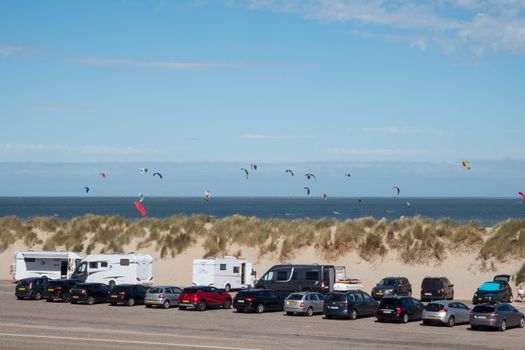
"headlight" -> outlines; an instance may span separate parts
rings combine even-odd
[[[384,292],[386,295],[391,294],[395,291],[392,289],[386,289],[388,290],[384,290]]]

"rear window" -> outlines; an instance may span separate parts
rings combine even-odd
[[[327,295],[325,299],[327,301],[346,301],[347,299],[347,298],[346,294],[332,293],[331,293]]]
[[[185,288],[183,289],[183,293],[194,293],[200,290],[203,290],[203,288],[195,288],[191,287],[189,288]]]
[[[424,279],[422,283],[422,288],[432,290],[441,289],[443,284],[441,279]]]
[[[292,294],[287,298],[290,300],[302,300],[303,296],[302,294]]]
[[[483,283],[479,288],[480,290],[485,291],[499,291],[500,289],[500,285],[499,283],[491,282],[485,282],[487,283]]]
[[[120,285],[115,285],[117,286],[113,287],[113,291],[120,292],[120,291],[124,291],[128,290],[129,287]]]
[[[158,288],[154,287],[155,288],[149,288],[147,292],[150,293],[163,293],[163,289],[162,288]]]
[[[30,281],[28,280],[20,280],[18,283],[18,285],[22,286],[26,286],[29,285]]]
[[[400,300],[396,299],[384,298],[381,302],[379,306],[379,308],[398,307],[400,304]]]
[[[260,291],[256,291],[254,292],[240,292],[236,295],[239,297],[245,298],[249,296],[256,297],[258,297],[262,295],[262,292]]]
[[[475,313],[490,313],[494,312],[495,308],[494,306],[488,305],[477,305],[479,306],[475,306],[472,311]]]
[[[426,311],[435,312],[440,311],[443,307],[444,309],[444,305],[436,303],[429,303],[425,308]]]
[[[48,286],[52,287],[55,286],[60,286],[65,284],[65,282],[61,281],[53,281],[53,280],[48,282]]]

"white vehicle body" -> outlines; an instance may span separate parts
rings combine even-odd
[[[336,277],[335,275],[336,282],[337,281],[346,278],[346,267],[341,265],[339,266],[334,266],[335,270]]]
[[[353,278],[345,277],[345,278],[338,280],[337,281],[334,285],[334,291],[341,291],[360,290],[364,290],[364,286],[361,282],[359,278]]]
[[[149,255],[131,253],[129,254],[97,254],[87,256],[80,264],[75,272],[74,277],[89,282],[104,283],[111,287],[115,285],[126,284],[141,284],[146,286],[151,285],[153,279],[152,266],[153,258]]]
[[[222,259],[193,259],[193,268],[192,283],[195,285],[200,285],[213,286],[217,288],[223,288],[228,291],[232,289],[241,289],[250,288],[255,285],[255,271],[252,264],[247,260],[227,256]]]
[[[46,276],[50,279],[57,279],[70,278],[77,266],[83,258],[79,255],[75,253],[66,251],[62,252],[44,251],[39,252],[33,251],[17,251],[14,256],[14,261],[10,268],[10,272],[13,280],[18,281],[25,278]]]

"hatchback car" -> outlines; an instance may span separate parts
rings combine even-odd
[[[178,298],[182,291],[179,287],[171,286],[159,286],[155,287],[152,287],[147,290],[144,299],[144,303],[147,308],[151,308],[153,306],[161,306],[165,309],[168,309],[172,306],[177,306],[179,302]]]
[[[454,285],[445,277],[425,277],[422,282],[421,287],[421,301],[442,300],[452,300],[454,297]]]
[[[333,317],[337,317],[348,318],[353,320],[362,316],[374,316],[374,309],[378,306],[378,302],[365,292],[353,290],[354,291],[342,292],[335,292],[328,294],[325,300],[323,311],[325,318],[329,319]]]
[[[406,323],[411,320],[421,320],[424,307],[422,303],[411,297],[384,297],[375,311],[375,315],[378,321],[378,322],[389,321],[399,321]]]
[[[483,303],[512,303],[513,297],[512,290],[508,282],[499,280],[497,281],[485,282],[476,291],[473,296],[472,303],[475,305]]]
[[[60,301],[70,302],[70,289],[82,281],[79,280],[65,279],[59,280],[49,280],[47,286],[44,290],[43,297],[46,301],[50,302],[56,300],[62,300]]]
[[[107,285],[100,283],[80,283],[70,289],[71,301],[72,304],[76,304],[78,302],[84,302],[90,305],[100,302],[107,303],[110,289]]]
[[[422,315],[422,322],[424,325],[435,324],[444,324],[452,328],[456,324],[465,323],[469,323],[470,309],[466,305],[460,302],[452,300],[453,301],[442,300],[432,302],[426,305]]]
[[[408,279],[404,277],[388,277],[383,279],[372,289],[371,294],[374,299],[379,300],[387,296],[398,296],[402,295],[411,296],[412,294],[412,287]]]
[[[232,299],[229,293],[214,287],[206,286],[195,286],[193,287],[184,288],[178,298],[178,305],[179,309],[184,310],[188,308],[195,308],[200,311],[203,311],[211,307],[222,307],[226,309],[230,309],[232,304]]]
[[[266,311],[282,311],[284,307],[284,297],[268,289],[250,289],[238,292],[233,301],[233,307],[239,312],[250,311],[254,311],[258,313],[262,313]]]
[[[319,293],[315,292],[297,292],[289,295],[285,298],[284,305],[284,311],[289,315],[301,314],[304,315],[311,316],[315,313],[323,313],[323,304],[325,296]]]
[[[509,327],[517,326],[521,328],[525,327],[525,318],[524,314],[509,304],[500,304],[496,305],[488,304],[481,304],[483,305],[478,305],[473,308],[470,314],[470,324],[472,329],[475,330],[483,327],[496,328],[501,331],[505,331]]]
[[[15,290],[15,295],[19,300],[24,299],[39,300],[41,299],[45,289],[47,288],[48,278],[46,277],[37,277],[33,278],[28,278],[20,280],[17,284]]]
[[[133,306],[137,304],[144,304],[144,298],[147,288],[142,285],[123,284],[121,285],[117,285],[110,290],[109,295],[109,301],[111,305],[123,304],[129,306]]]

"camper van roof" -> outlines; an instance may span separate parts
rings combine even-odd
[[[67,258],[71,255],[74,255],[80,257],[78,254],[70,252],[59,252],[45,251],[39,252],[31,251],[28,251],[24,252],[18,252],[25,258],[41,258],[58,259],[62,259]]]
[[[334,267],[334,265],[328,264],[319,264],[316,263],[312,264],[285,264],[275,265],[271,268],[275,268],[294,267]]]
[[[120,254],[116,253],[114,254],[94,254],[86,256],[85,260],[91,261],[98,260],[124,259],[129,259],[134,261],[141,258],[145,258],[148,260],[152,260],[152,258],[150,255],[136,254]]]

